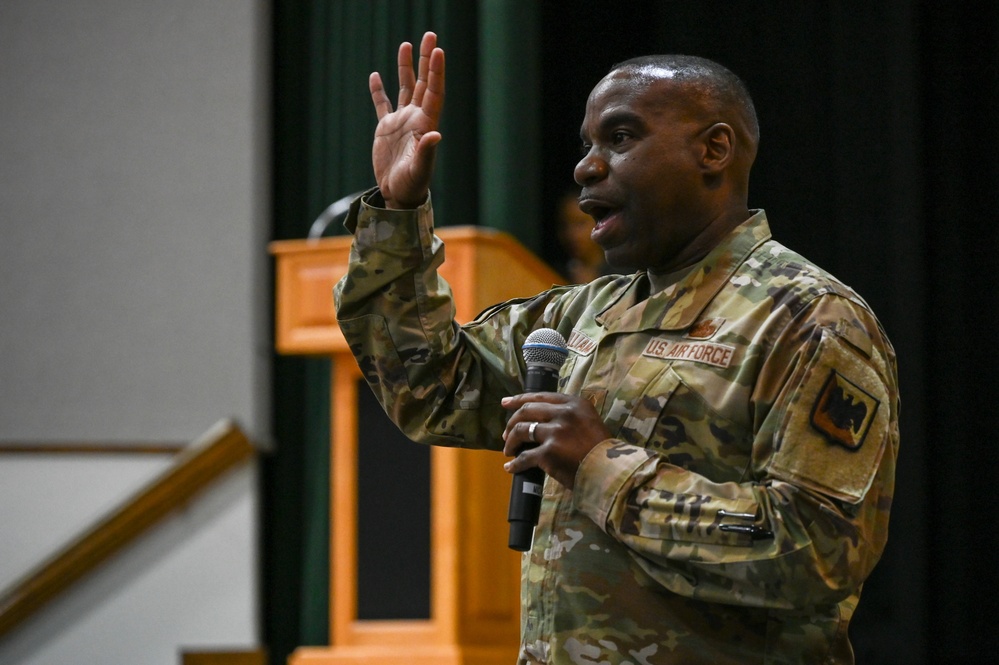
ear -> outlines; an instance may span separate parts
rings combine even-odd
[[[706,175],[717,174],[725,170],[735,159],[736,141],[736,134],[734,130],[729,124],[720,122],[714,124],[704,131],[702,135],[702,167]]]

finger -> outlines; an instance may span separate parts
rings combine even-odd
[[[432,32],[426,32],[421,42],[418,66],[418,75],[412,98],[412,102],[419,107],[422,104],[423,96],[427,86],[431,57],[436,49],[436,35]]]
[[[543,431],[544,423],[536,421],[521,421],[510,427],[504,435],[504,454],[511,457],[522,454],[527,449],[535,447],[543,442]],[[533,437],[531,429],[533,425]]]
[[[506,426],[502,435],[504,439],[508,438],[520,423],[529,423],[538,420],[537,416],[533,416],[524,408],[525,404],[519,404],[516,406],[511,406],[507,401],[508,398],[503,400],[503,407],[510,409],[515,409],[507,421]]]
[[[391,102],[386,93],[379,73],[373,72],[369,77],[369,89],[374,107],[376,112],[376,117],[380,120],[386,115],[392,112],[392,107]]]
[[[532,403],[562,404],[568,402],[570,397],[562,393],[550,392],[534,392],[532,393],[525,393],[504,397],[501,402],[502,406],[509,410],[515,410],[520,408],[527,404]]]
[[[444,101],[445,94],[445,57],[443,49],[437,48],[431,53],[429,65],[429,73],[425,87],[421,92],[420,105],[424,112],[436,121],[440,116]]]
[[[399,46],[398,59],[398,75],[400,88],[399,89],[397,108],[409,104],[412,99],[415,82],[413,69],[412,46],[409,42],[404,42]]]
[[[541,468],[542,454],[538,448],[531,448],[522,451],[504,464],[504,469],[510,473],[517,473],[534,468]]]
[[[552,408],[551,404],[541,398],[551,395],[559,396],[557,394],[543,393],[531,393],[503,399],[502,404],[506,409],[515,409],[514,413],[508,419],[504,437],[514,430],[519,423],[524,423],[528,425],[532,422],[549,423],[555,417],[556,413]]]

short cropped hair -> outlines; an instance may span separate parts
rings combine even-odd
[[[759,125],[754,105],[747,86],[739,77],[721,64],[703,57],[673,54],[640,56],[618,63],[611,67],[610,71],[625,70],[637,70],[640,75],[644,70],[650,77],[661,78],[664,74],[668,77],[697,89],[718,113],[728,108],[737,110],[753,143],[759,143]]]

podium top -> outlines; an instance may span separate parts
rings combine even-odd
[[[334,285],[346,273],[352,237],[341,236],[314,239],[275,241],[268,247],[277,260],[276,281],[276,348],[282,354],[332,355],[350,352],[335,319],[332,293]],[[440,227],[434,231],[446,244],[446,259],[438,272],[451,286],[454,296],[458,323],[467,323],[488,306],[513,298],[531,296],[565,281],[562,277],[511,235],[494,229],[471,226]]]

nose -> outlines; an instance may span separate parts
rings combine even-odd
[[[607,163],[592,149],[584,155],[577,164],[574,170],[574,178],[577,184],[584,186],[590,185],[603,179],[607,176]]]

